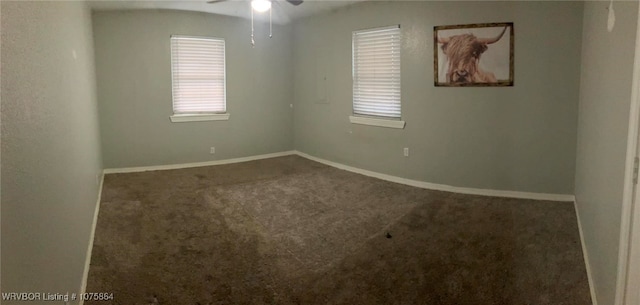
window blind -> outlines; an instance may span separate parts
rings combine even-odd
[[[225,66],[225,39],[181,36],[174,36],[170,38],[171,46],[172,87],[173,101],[173,114],[226,113]]]
[[[401,42],[399,25],[352,32],[353,62],[353,114],[389,118],[401,118],[400,58]]]

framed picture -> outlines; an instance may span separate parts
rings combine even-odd
[[[434,80],[435,86],[513,86],[514,80],[514,34],[513,23],[487,23],[483,24],[475,24],[444,26],[434,26]]]

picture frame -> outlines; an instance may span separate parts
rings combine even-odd
[[[502,23],[488,23],[438,26],[434,26],[434,86],[457,87],[481,87],[514,86],[514,27],[512,21]]]

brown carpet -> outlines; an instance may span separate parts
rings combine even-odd
[[[555,304],[590,304],[590,295],[573,204],[569,203],[488,197],[433,191],[392,183],[336,169],[296,156],[288,156],[243,163],[189,169],[106,175],[88,280],[87,292],[114,292],[115,301],[107,302],[89,302],[85,304],[360,304]]]

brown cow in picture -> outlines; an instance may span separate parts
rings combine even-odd
[[[490,72],[481,70],[479,67],[480,56],[488,49],[488,45],[495,43],[501,39],[507,28],[506,26],[500,34],[492,38],[478,38],[472,34],[461,34],[443,38],[438,36],[438,43],[441,44],[441,49],[448,59],[448,70],[446,76],[446,81],[450,83],[495,83],[497,80],[494,74]]]

